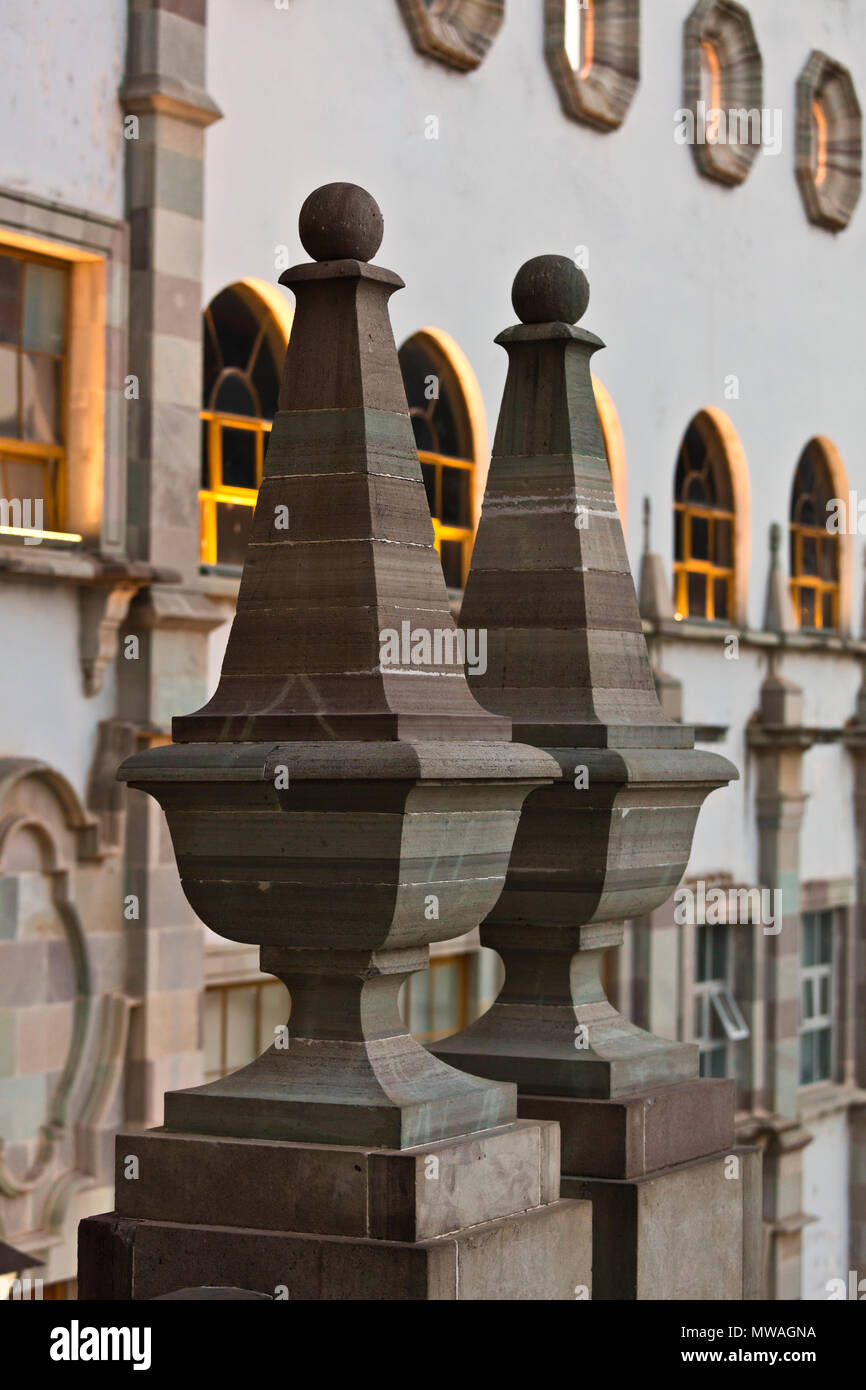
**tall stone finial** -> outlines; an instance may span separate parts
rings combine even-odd
[[[514,1089],[461,1074],[431,1057],[408,1033],[398,1010],[398,989],[409,975],[426,967],[428,943],[462,935],[484,918],[501,890],[520,806],[528,791],[556,774],[549,758],[509,742],[510,722],[476,705],[467,685],[438,557],[386,304],[400,278],[367,262],[382,240],[382,217],[373,199],[361,189],[340,183],[319,189],[304,203],[299,226],[306,249],[322,259],[288,270],[281,279],[295,290],[297,308],[234,618],[218,689],[204,710],[174,719],[175,743],[128,759],[119,776],[156,796],[167,815],[186,897],[204,922],[230,940],[260,944],[262,968],[286,981],[292,1000],[288,1047],[273,1046],[249,1066],[213,1083],[165,1096],[168,1130],[305,1142],[407,1147],[513,1120]]]
[[[692,733],[665,717],[657,700],[590,376],[590,358],[604,343],[593,334],[573,325],[588,307],[589,287],[585,274],[564,256],[541,256],[528,261],[515,277],[512,300],[522,322],[496,337],[509,355],[508,375],[495,440],[483,511],[461,613],[461,626],[488,630],[487,672],[472,679],[475,696],[492,712],[510,713],[517,738],[537,745],[686,747]]]
[[[382,242],[383,218],[374,198],[358,186],[339,183],[318,188],[305,201],[298,221],[302,244],[317,260],[285,270],[279,280],[295,292],[296,308],[237,604],[218,689],[205,707],[172,721],[175,742],[272,740],[508,739],[508,723],[477,706],[466,683],[438,556],[388,311],[388,299],[404,282],[392,271],[367,263]]]
[[[523,323],[499,334],[509,365],[481,518],[461,614],[461,626],[488,631],[488,671],[472,679],[478,700],[491,710],[513,718],[516,737],[548,750],[561,771],[557,781],[526,798],[503,893],[481,928],[481,943],[500,952],[506,971],[504,989],[490,1010],[462,1032],[436,1045],[436,1054],[480,1075],[517,1081],[519,1091],[538,1097],[603,1097],[697,1077],[697,1048],[652,1036],[623,1018],[606,998],[599,973],[602,954],[622,941],[622,920],[651,912],[669,897],[686,868],[698,810],[707,794],[737,774],[727,759],[693,749],[694,730],[667,718],[659,705],[610,477],[590,373],[590,359],[602,341],[571,322],[589,302],[587,278],[565,258],[549,256],[528,261],[515,278],[513,301]]]
[[[793,631],[796,626],[787,582],[780,566],[780,552],[782,537],[782,528],[775,522],[769,527],[770,566],[768,575],[763,626],[765,631],[781,634]]]
[[[639,610],[642,618],[651,621],[672,620],[675,615],[667,569],[662,556],[650,551],[651,504],[649,497],[645,496],[643,502],[643,551],[641,556],[638,591]],[[665,699],[669,701],[671,688],[665,685]],[[670,709],[665,708],[665,703],[660,694],[660,702],[666,713],[671,714]],[[659,694],[659,672],[656,672],[656,689]],[[675,707],[681,710],[681,701],[674,700]],[[672,678],[665,676],[664,681],[669,682]]]

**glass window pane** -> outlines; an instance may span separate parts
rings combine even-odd
[[[814,914],[808,913],[802,915],[801,932],[801,961],[803,966],[809,966],[815,964],[817,959],[816,946],[816,919]]]
[[[262,341],[251,373],[253,384],[259,399],[261,416],[272,420],[276,412],[279,387],[279,370],[266,336]]]
[[[825,1017],[830,1015],[830,976],[826,974],[819,979],[819,993],[818,1012]]]
[[[832,1032],[830,1028],[819,1030],[815,1035],[816,1042],[815,1075],[815,1080],[827,1080],[831,1078],[832,1071],[831,1062],[831,1050]]]
[[[710,559],[709,542],[709,523],[708,518],[692,514],[691,521],[691,556],[696,559],[705,560]]]
[[[833,596],[829,592],[822,595],[822,626],[826,629],[831,629],[834,625]]]
[[[224,486],[254,489],[258,486],[256,466],[256,430],[224,426],[221,431],[222,445],[222,482]]]
[[[832,912],[823,912],[820,917],[820,962],[826,964],[832,963]]]
[[[48,510],[49,499],[44,496],[46,490],[45,467],[41,461],[12,459],[5,458],[0,465],[0,472],[5,489],[4,496],[8,499],[18,499],[22,504],[22,525],[33,527],[40,530],[40,521],[35,505],[41,498],[44,511]],[[48,518],[43,516],[43,521],[47,522]]]
[[[430,1007],[430,973],[428,969],[413,975],[409,983],[409,1031],[416,1036],[428,1034],[431,1030]]]
[[[20,308],[20,275],[22,262],[12,257],[0,256],[0,343],[18,345]]]
[[[812,984],[811,979],[806,979],[801,982],[801,1022],[805,1022],[812,1017]]]
[[[729,615],[728,612],[728,604],[729,586],[727,580],[718,578],[714,580],[713,590],[714,600],[714,617],[717,619],[727,619]]]
[[[216,508],[217,534],[217,562],[221,564],[242,566],[244,562],[254,511],[252,507],[224,502],[218,502]]]
[[[801,1062],[800,1081],[801,1085],[808,1085],[812,1083],[815,1076],[813,1043],[816,1035],[812,1031],[801,1035],[800,1042],[800,1058]]]
[[[22,438],[42,443],[59,443],[61,436],[60,405],[61,399],[61,363],[55,359],[36,355],[21,354]]]
[[[712,971],[712,979],[727,981],[727,942],[726,927],[715,926],[711,929]]]
[[[696,933],[696,981],[701,982],[707,980],[707,926],[702,924],[697,926]]]
[[[416,447],[419,452],[437,453],[435,438],[426,412],[419,409],[411,411],[411,418]]]
[[[433,1030],[440,1034],[456,1032],[460,1026],[459,1010],[460,990],[460,962],[441,964],[434,962],[431,966],[431,973],[433,980]]]
[[[837,569],[839,545],[836,536],[829,536],[821,541],[821,577],[828,581],[835,581],[837,577]]]
[[[256,985],[251,985],[227,990],[227,1036],[226,1061],[229,1069],[234,1070],[249,1063],[258,1055],[255,1020],[256,1016]]]
[[[679,561],[683,559],[682,548],[683,520],[683,513],[679,510],[675,510],[674,515],[674,553],[675,559]]]
[[[18,438],[18,394],[17,389],[18,355],[14,350],[0,348],[0,435],[12,438]]]
[[[444,524],[469,527],[471,523],[470,514],[470,483],[471,475],[469,470],[443,467],[441,473],[442,514],[440,519]]]
[[[441,544],[441,559],[446,585],[451,588],[461,588],[463,584],[463,547],[461,542],[445,540]]]
[[[222,1020],[222,991],[211,989],[205,992],[204,1007],[204,1038],[205,1072],[208,1078],[221,1075]]]
[[[818,576],[817,538],[813,536],[803,535],[801,552],[802,556],[801,573],[805,575]]]
[[[699,573],[689,572],[688,577],[688,616],[706,618],[706,575]]]
[[[66,272],[62,268],[29,263],[25,267],[24,310],[22,336],[22,346],[27,349],[55,354],[63,354],[65,345]]]
[[[223,413],[257,418],[260,411],[245,379],[234,372],[223,377],[218,386],[214,401],[214,409]]]
[[[732,563],[732,522],[722,519],[716,519],[714,525],[714,562],[721,567],[730,567]]]
[[[815,591],[807,587],[799,589],[800,601],[800,617],[801,625],[805,627],[815,627]]]
[[[277,1036],[277,1030],[287,1023],[289,1016],[290,1001],[287,989],[279,980],[261,986],[260,995],[260,1032],[258,1051],[262,1052],[274,1044]]]

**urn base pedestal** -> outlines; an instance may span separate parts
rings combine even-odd
[[[563,1196],[592,1202],[593,1256],[593,1300],[747,1300],[761,1297],[761,1150],[736,1144],[734,1121],[735,1089],[732,1080],[698,1079],[616,1099],[607,1100],[521,1095],[517,1103],[522,1117],[560,1122]]]
[[[296,1300],[570,1300],[591,1296],[592,1233],[590,1203],[559,1198],[559,1127],[553,1122],[520,1121],[502,1128],[407,1150],[388,1150],[190,1135],[154,1130],[117,1138],[116,1211],[82,1221],[79,1232],[79,1295],[81,1299],[149,1300],[184,1289],[219,1286]]]

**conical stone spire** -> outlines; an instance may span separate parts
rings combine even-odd
[[[404,284],[396,273],[368,263],[383,238],[383,218],[371,195],[351,184],[333,184],[314,191],[305,202],[299,218],[300,239],[315,261],[286,270],[279,280],[295,292],[296,308],[237,604],[218,689],[203,710],[173,719],[173,738],[179,742],[270,740],[508,739],[508,723],[476,705],[467,687],[433,531],[388,312],[388,298]]]
[[[514,281],[513,304],[522,322],[496,337],[508,353],[509,366],[480,524],[461,614],[461,627],[487,629],[487,671],[472,680],[473,691],[489,710],[512,717],[516,738],[539,745],[682,748],[693,744],[692,732],[666,718],[658,704],[590,377],[590,358],[604,343],[592,333],[573,325],[586,309],[590,292],[585,275],[563,256],[542,256],[525,263]]]

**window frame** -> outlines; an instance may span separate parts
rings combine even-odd
[[[801,500],[812,495],[818,504],[822,497],[805,491],[797,492],[797,481],[804,458],[811,452],[811,465],[815,473],[822,470],[829,497],[834,496],[834,483],[830,463],[820,442],[816,439],[809,441],[802,451],[795,470],[792,485],[788,527],[790,575],[789,588],[794,615],[798,628],[807,631],[838,631],[841,625],[842,609],[842,577],[843,549],[840,536],[828,531],[826,524],[808,525],[794,519]],[[803,572],[803,543],[808,537],[815,540],[817,558],[815,575]],[[835,578],[827,580],[821,575],[823,550],[826,545],[835,555]],[[814,622],[806,625],[803,620],[802,593],[809,589],[815,597]],[[824,624],[824,597],[829,594],[831,598],[831,624]]]
[[[42,536],[58,538],[65,535],[68,491],[69,375],[70,336],[73,287],[69,261],[44,252],[5,243],[0,233],[0,257],[28,264],[43,265],[63,271],[65,284],[63,338],[63,353],[55,354],[34,351],[39,357],[47,357],[60,363],[59,442],[46,444],[14,436],[0,435],[0,497],[9,498],[11,494],[6,481],[6,467],[9,463],[30,466],[30,459],[39,464],[46,525],[39,531]],[[22,387],[21,382],[22,358],[25,352],[22,343],[24,296],[22,287],[19,307],[18,340],[15,347],[16,363],[16,390],[19,432],[21,428]],[[31,535],[33,528],[0,526],[0,536]],[[52,464],[55,475],[51,479]],[[4,345],[5,351],[12,345]]]
[[[682,487],[674,496],[674,555],[673,564],[675,613],[678,620],[736,623],[738,554],[737,536],[738,524],[735,481],[725,444],[712,420],[703,421],[700,413],[691,419],[680,441],[675,470],[675,487],[681,459],[686,467]],[[689,430],[694,427],[701,433],[705,447],[707,469],[723,468],[727,471],[726,486],[733,503],[730,508],[684,500],[690,478],[698,475],[685,452]],[[712,559],[704,560],[692,555],[692,523],[695,518],[706,520],[708,531],[708,553],[712,556],[717,522],[726,522],[730,527],[730,565],[722,565]],[[689,574],[702,574],[706,581],[703,613],[691,613],[689,605]],[[725,583],[727,595],[727,613],[716,618],[715,583],[720,580]],[[677,523],[680,527],[680,557],[677,558]],[[718,450],[719,457],[714,465],[710,450]]]
[[[830,906],[802,912],[800,920],[801,943],[798,978],[798,1079],[800,1088],[832,1084],[836,1080],[837,1064],[838,1033],[835,1023],[839,936],[837,912]],[[829,1060],[827,1074],[804,1080],[804,1038],[814,1038],[820,1033],[827,1033],[829,1041]],[[830,959],[817,961],[805,966],[803,960],[806,935],[807,919],[813,919],[817,928],[825,917],[829,927]],[[819,1006],[821,983],[827,981],[827,1012],[821,1012]],[[804,986],[808,986],[813,1009],[806,1016],[804,1009]],[[810,1042],[813,1070],[818,1065],[814,1046]]]

